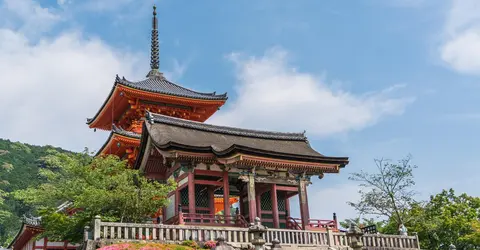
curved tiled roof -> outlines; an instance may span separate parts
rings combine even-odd
[[[304,133],[290,133],[280,132],[266,131],[256,130],[214,125],[193,121],[163,115],[149,112],[148,111],[146,115],[149,122],[150,122],[167,124],[192,129],[204,131],[229,135],[248,137],[266,139],[278,140],[301,141],[306,141],[307,139]]]
[[[122,135],[129,137],[136,138],[140,139],[141,136],[142,135],[131,131],[127,131],[123,129],[119,128],[114,125],[112,125],[112,132],[117,134]]]
[[[117,83],[133,88],[146,91],[177,96],[197,99],[212,100],[227,100],[227,93],[222,94],[218,95],[215,92],[211,93],[207,93],[197,92],[180,86],[168,80],[162,76],[153,76],[141,81],[136,82],[128,81],[124,77],[120,78],[117,74],[116,80],[116,84]]]
[[[108,144],[111,140],[115,133],[116,134],[121,135],[132,138],[139,139],[141,138],[141,134],[135,133],[136,132],[127,131],[114,125],[112,125],[112,130],[108,138],[104,143],[98,150],[95,155],[99,155]]]
[[[147,112],[141,139],[140,153],[136,163],[138,167],[142,159],[147,144],[152,143],[156,147],[163,150],[180,150],[192,152],[207,153],[212,153],[217,157],[229,157],[238,154],[246,154],[257,156],[306,162],[312,162],[328,164],[333,164],[343,167],[348,163],[348,157],[332,157],[323,155],[311,147],[304,133],[290,133],[255,130],[213,125]]]

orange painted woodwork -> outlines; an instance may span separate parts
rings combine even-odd
[[[219,212],[224,210],[224,198],[222,197],[216,197],[215,199],[214,197],[215,204],[214,202],[215,208],[215,214]],[[230,197],[229,200],[229,204],[230,206],[238,202],[239,200],[239,198],[237,197]]]
[[[138,148],[140,144],[140,139],[117,134],[113,132],[105,144],[98,153],[98,155],[108,155],[112,154],[117,156],[122,159],[127,159],[129,166],[132,166],[138,154]]]
[[[96,128],[104,130],[112,130],[112,123],[126,130],[132,123],[136,123],[143,117],[146,110],[167,115],[195,121],[203,122],[216,112],[224,104],[226,100],[207,100],[173,96],[134,89],[120,84],[117,84],[101,110],[89,124],[89,128]],[[178,107],[185,107],[189,110],[180,108]]]

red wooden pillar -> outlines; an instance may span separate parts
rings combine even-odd
[[[255,188],[254,176],[251,174],[248,175],[247,192],[248,201],[249,211],[249,221],[250,223],[254,223],[255,221],[255,217],[257,217],[256,201]]]
[[[229,184],[228,171],[224,171],[223,174],[223,188],[224,206],[224,215],[226,216],[230,216],[231,214],[229,200]],[[226,217],[226,223],[229,224],[230,222],[228,217]]]
[[[179,209],[178,210],[179,205],[183,205],[181,204],[180,203],[180,191],[178,187],[177,188],[175,191],[175,205],[174,210],[175,215],[178,215]]]
[[[302,224],[302,229],[305,230],[309,225],[309,212],[307,196],[306,189],[307,185],[307,181],[301,179],[299,182],[299,197],[300,209]]]
[[[276,184],[272,184],[271,193],[270,191],[271,195],[272,208],[273,222],[274,228],[280,228],[279,219],[278,202],[277,193],[277,189]]]
[[[287,226],[288,224],[288,218],[291,217],[290,214],[291,212],[290,207],[289,196],[288,198],[285,194],[285,222]]]
[[[291,213],[290,206],[289,197],[285,196],[285,204],[286,216],[290,216],[290,211]]]
[[[258,216],[261,220],[262,211],[261,204],[261,195],[258,195],[257,193],[256,198],[256,206],[257,218]]]
[[[209,186],[208,189],[208,198],[209,204],[208,202],[210,214],[215,214],[215,207],[214,192],[214,188],[213,186]]]
[[[189,170],[188,175],[188,193],[189,205],[188,209],[190,214],[192,214],[196,213],[195,208],[195,192],[194,175],[193,170]]]

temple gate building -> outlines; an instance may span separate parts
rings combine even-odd
[[[310,145],[304,133],[290,133],[253,130],[211,125],[204,122],[218,110],[227,101],[227,94],[203,93],[184,88],[166,79],[159,69],[159,54],[158,27],[155,6],[152,21],[151,57],[150,71],[142,81],[130,81],[117,76],[110,94],[93,118],[86,120],[90,128],[112,131],[110,136],[98,152],[99,155],[114,154],[127,161],[131,167],[138,169],[149,178],[160,181],[172,178],[178,183],[178,188],[167,197],[171,202],[156,215],[163,215],[155,221],[170,224],[184,224],[238,226],[245,227],[257,217],[261,218],[263,224],[272,228],[309,229],[325,230],[327,228],[338,229],[336,218],[324,220],[313,220],[309,215],[307,188],[311,177],[317,176],[322,179],[325,173],[337,173],[348,164],[348,157],[327,157],[314,150]],[[290,198],[299,195],[301,218],[295,219],[290,216]]]

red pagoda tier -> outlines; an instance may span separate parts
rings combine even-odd
[[[227,101],[227,94],[205,93],[194,91],[180,86],[166,79],[163,74],[159,71],[159,49],[157,20],[155,6],[154,8],[152,25],[151,58],[151,69],[144,80],[138,81],[130,81],[122,77],[116,76],[113,87],[104,103],[93,118],[87,119],[87,123],[90,128],[106,130],[112,131],[109,138],[102,148],[98,152],[98,154],[114,154],[120,157],[129,159],[129,163],[132,163],[136,156],[137,148],[140,143],[139,139],[142,131],[142,125],[145,112],[149,111],[174,117],[190,120],[202,122],[206,120],[218,110]]]

